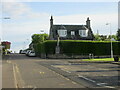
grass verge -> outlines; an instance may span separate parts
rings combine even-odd
[[[81,61],[114,61],[114,58],[100,58],[98,59],[84,59]],[[120,62],[120,57],[119,60]]]

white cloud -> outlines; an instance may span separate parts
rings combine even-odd
[[[21,19],[25,19],[23,18],[27,19],[25,18],[33,19],[37,18],[38,19],[39,18],[44,19],[42,18],[46,16],[47,18],[48,16],[48,14],[43,12],[41,13],[33,12],[31,8],[22,2],[3,2],[2,5],[3,6],[2,11],[3,17],[7,15],[8,16],[12,19],[16,19],[14,20]]]
[[[20,18],[21,16],[26,14],[30,12],[30,8],[28,7],[24,4],[20,2],[3,2],[2,4],[3,8],[2,9],[3,15],[8,15],[12,18]]]

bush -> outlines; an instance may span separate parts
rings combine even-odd
[[[91,53],[91,46],[90,48],[91,44],[90,42],[79,41],[65,40],[66,41],[61,41],[60,46],[61,50],[62,48],[62,53],[69,54],[76,54],[77,56],[77,54],[81,55],[85,55],[86,54]]]
[[[89,41],[73,40],[60,40],[60,53],[62,53],[68,55],[74,54],[75,55],[89,55],[91,53],[95,55],[95,56],[106,55],[110,55],[111,51],[110,51],[111,49],[111,45],[110,41]],[[42,53],[51,54],[55,54],[55,49],[57,45],[57,41],[55,40],[47,40],[47,41],[35,45],[35,49],[36,53],[40,53],[38,54]],[[120,55],[120,42],[115,42],[114,40],[113,45],[113,51],[114,55]]]
[[[57,41],[55,40],[49,40],[45,42],[44,43],[45,48],[44,46],[45,50],[45,52],[48,54],[55,54],[55,50],[57,43]]]
[[[38,44],[34,44],[34,47],[33,45],[36,55],[38,56],[43,53],[45,53],[44,44],[45,43],[36,43]]]

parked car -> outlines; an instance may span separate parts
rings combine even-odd
[[[36,56],[34,51],[30,51],[28,54],[28,56],[34,57],[35,56]]]
[[[22,54],[26,54],[26,50],[20,50],[20,52],[18,53]]]
[[[26,55],[27,56],[32,56],[30,57],[36,56],[34,51],[30,50],[27,50]]]
[[[21,51],[20,49],[19,54],[21,54],[22,50]]]
[[[28,56],[30,51],[32,50],[27,50],[26,52],[26,56]]]

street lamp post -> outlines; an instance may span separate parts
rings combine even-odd
[[[112,34],[111,27],[111,23],[107,23],[105,24],[110,26],[110,35],[111,47],[111,58],[113,58],[113,53],[112,40]]]
[[[26,40],[28,44],[26,45],[26,49],[28,45],[29,48],[29,39],[26,39]]]
[[[23,51],[25,48],[25,40],[23,43]]]

